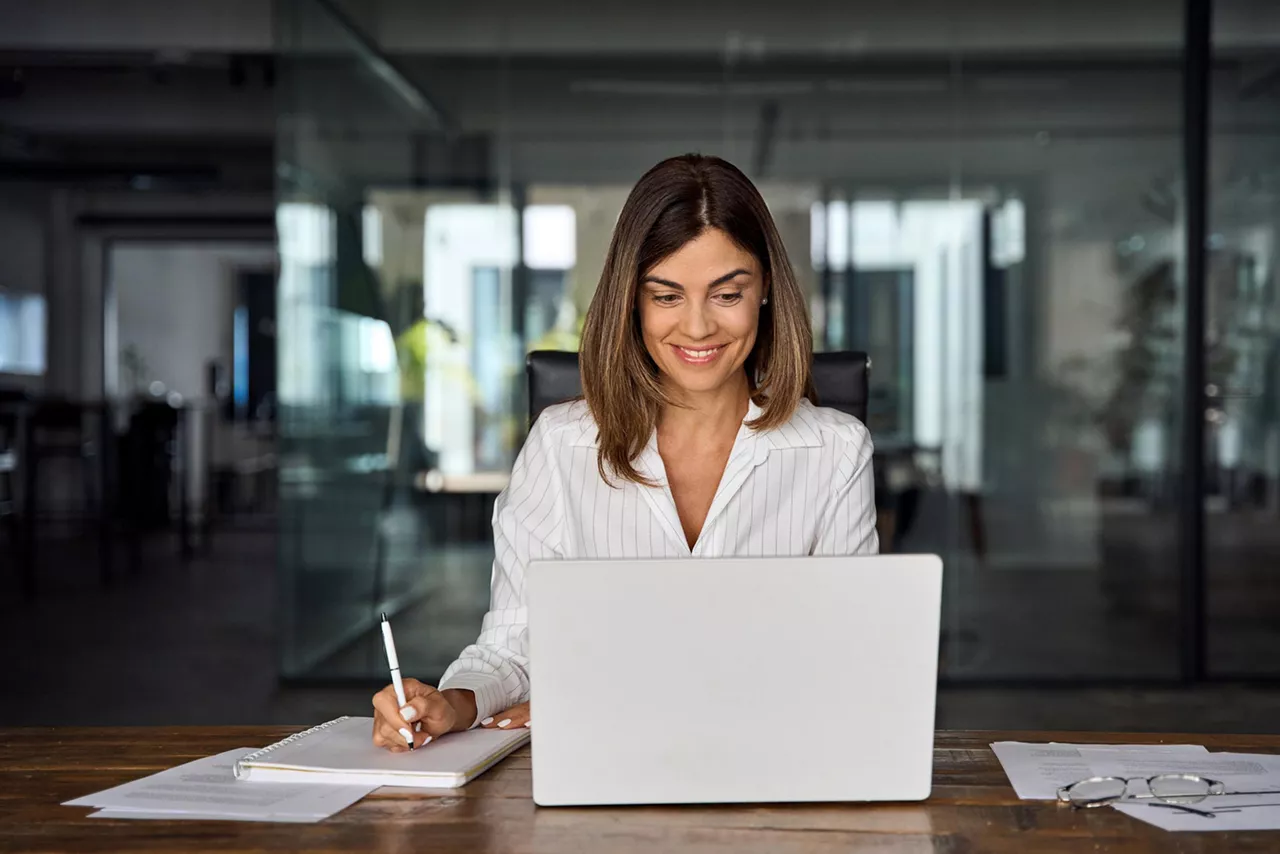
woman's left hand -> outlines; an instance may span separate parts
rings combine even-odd
[[[482,720],[480,725],[484,728],[509,730],[531,726],[530,713],[530,704],[526,702],[510,708],[492,717]]]

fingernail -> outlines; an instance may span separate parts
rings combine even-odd
[[[529,721],[527,721],[525,725],[526,728],[531,728],[531,720]]]
[[[407,722],[411,722],[416,718],[417,714],[414,708],[409,706],[405,706],[399,710],[402,718]]]
[[[421,732],[421,722],[418,722],[414,724],[414,732]]]
[[[481,726],[487,726],[493,723],[494,719],[493,717],[488,717],[481,721]]]
[[[496,724],[500,728],[504,728],[511,724],[511,719],[505,719]]]
[[[433,739],[433,737],[430,736],[426,737],[421,746],[425,746],[425,745],[430,743]]]

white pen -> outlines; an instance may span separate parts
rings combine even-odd
[[[386,614],[382,611],[381,618],[381,627],[387,659],[397,700],[400,708],[404,708],[407,703],[391,628]],[[406,728],[402,728],[398,731],[405,739],[410,750],[415,749],[413,734]]]

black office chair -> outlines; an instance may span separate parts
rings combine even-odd
[[[869,359],[863,351],[820,352],[814,355],[812,373],[820,404],[855,416],[865,424],[867,416]],[[577,352],[551,351],[530,351],[526,364],[530,425],[545,408],[582,395]]]

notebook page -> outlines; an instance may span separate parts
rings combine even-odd
[[[256,766],[318,771],[393,774],[420,776],[465,774],[486,763],[496,754],[503,753],[529,738],[529,731],[473,730],[441,736],[425,747],[396,754],[372,744],[372,718],[349,718],[290,744],[276,749],[250,764]]]

